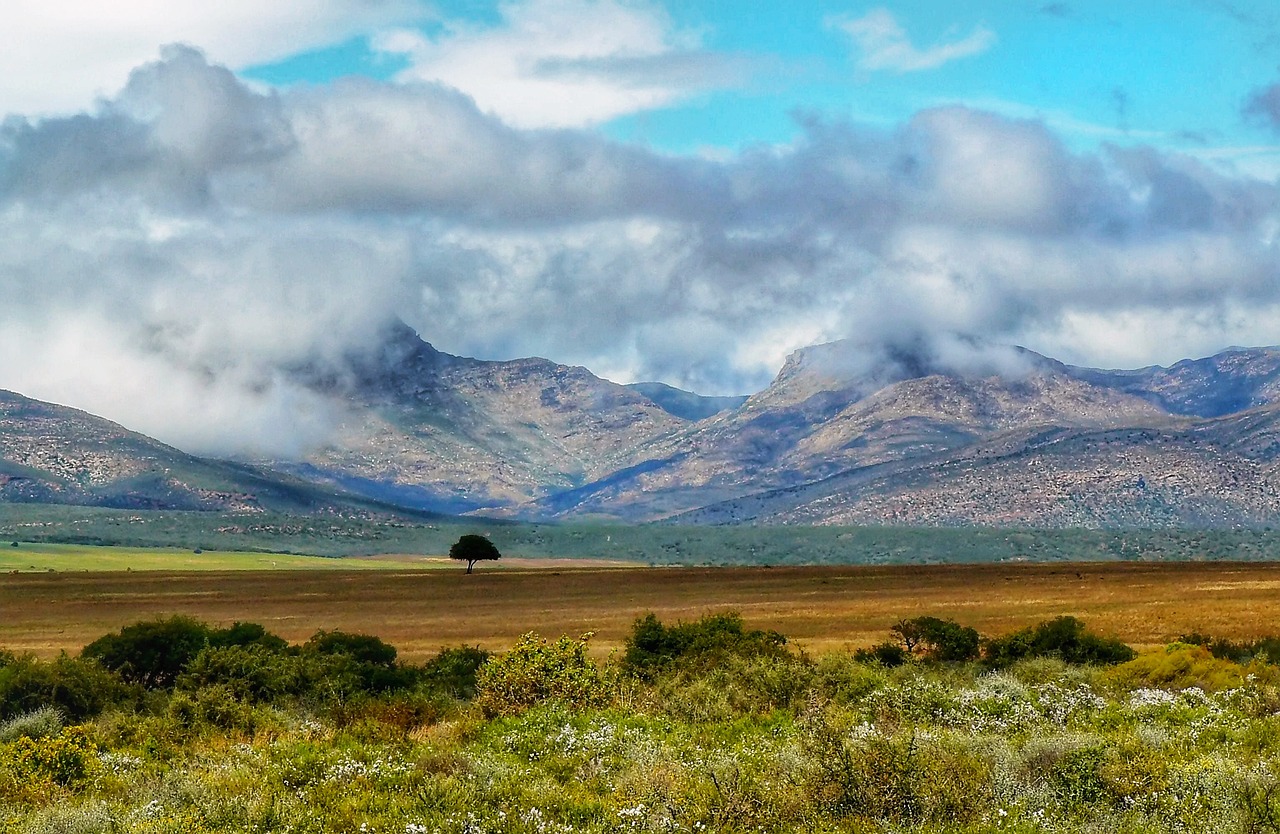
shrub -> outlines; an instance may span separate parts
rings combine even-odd
[[[350,657],[359,663],[387,667],[394,667],[397,655],[397,650],[376,636],[338,631],[327,631],[321,630],[314,635],[302,647],[304,651],[325,655],[341,654]]]
[[[56,735],[62,731],[63,725],[62,715],[57,708],[45,706],[22,714],[0,723],[0,743],[7,743],[23,737],[35,739]]]
[[[354,674],[359,680],[358,690],[368,693],[385,692],[410,687],[414,681],[414,672],[396,665],[397,650],[376,636],[338,631],[319,631],[302,646],[302,653],[320,659],[322,665],[333,671]]]
[[[229,628],[215,630],[209,633],[208,644],[213,647],[246,646],[260,646],[271,651],[282,652],[288,648],[288,643],[282,638],[268,631],[261,624],[236,621]]]
[[[1022,766],[1027,779],[1045,779],[1046,785],[1060,802],[1067,806],[1081,807],[1097,803],[1103,798],[1107,790],[1103,772],[1108,756],[1102,740],[1089,736],[1063,735],[1032,738],[1022,751]]]
[[[177,682],[178,688],[187,692],[215,686],[226,687],[239,698],[256,702],[270,702],[282,697],[300,695],[310,688],[306,673],[306,663],[300,656],[274,652],[261,643],[207,648],[197,655]]]
[[[945,662],[963,662],[977,659],[981,639],[975,628],[962,626],[951,619],[945,620],[929,616],[901,620],[890,629],[897,636],[907,655],[921,655],[931,660]]]
[[[1072,664],[1113,664],[1127,662],[1137,655],[1132,648],[1115,638],[1105,638],[1087,631],[1083,623],[1072,616],[1062,616],[1002,637],[989,639],[985,644],[984,659],[993,666],[1004,667],[1022,659],[1034,657],[1057,657]]]
[[[898,643],[886,642],[871,647],[857,650],[854,655],[855,660],[862,663],[875,663],[890,668],[900,666],[906,663],[910,658],[906,650]]]
[[[252,707],[238,696],[230,687],[219,684],[203,687],[192,692],[179,691],[171,698],[167,706],[167,714],[186,730],[198,730],[206,725],[227,730],[252,730],[254,723],[254,713]]]
[[[106,635],[91,643],[82,651],[82,656],[98,660],[106,669],[117,672],[125,681],[140,684],[146,688],[171,688],[185,668],[208,644],[211,631],[205,624],[186,616],[174,616],[169,618],[139,623],[123,628],[120,632]]]
[[[395,743],[403,740],[406,734],[438,723],[453,705],[446,696],[430,693],[398,693],[373,699],[365,699],[353,703],[342,711],[340,722],[348,734],[366,741],[386,742]]]
[[[103,669],[95,663],[63,655],[53,661],[45,662],[32,657],[18,658],[0,669],[0,718],[11,717],[48,707],[57,709],[69,720],[78,721],[97,715],[107,707],[127,701],[133,695],[117,676]]]
[[[1221,638],[1213,638],[1197,632],[1179,636],[1177,642],[1204,647],[1215,657],[1243,664],[1256,660],[1272,663],[1280,663],[1280,637],[1272,636],[1264,637],[1252,642],[1235,642]]]
[[[538,703],[556,701],[573,708],[601,707],[607,700],[607,688],[596,666],[585,653],[590,634],[576,640],[562,636],[553,644],[533,633],[523,635],[508,653],[488,659],[478,670],[475,699],[487,716],[517,714]]]
[[[790,656],[784,659],[730,656],[723,663],[710,668],[691,668],[681,669],[660,679],[655,688],[656,708],[669,714],[696,722],[727,720],[733,717],[751,714],[761,715],[801,704],[819,680],[814,664],[805,658]]]
[[[314,707],[334,707],[372,695],[404,690],[411,687],[415,678],[414,670],[363,663],[346,653],[276,652],[259,645],[206,648],[190,664],[176,684],[180,692],[197,692],[206,687],[223,687],[245,702],[280,704],[305,702]]]
[[[817,707],[803,716],[803,746],[812,768],[804,788],[816,806],[830,814],[892,823],[892,830],[924,823],[941,824],[951,831],[956,824],[971,821],[991,805],[990,766],[971,752],[942,740],[922,740],[914,734],[886,734],[854,731],[826,708]]]
[[[888,679],[885,667],[872,666],[846,655],[826,655],[819,657],[815,667],[815,685],[817,694],[836,703],[846,704],[859,702],[875,691],[887,685]]]
[[[1141,655],[1108,671],[1107,681],[1123,688],[1150,687],[1180,689],[1196,686],[1207,691],[1216,691],[1238,687],[1244,682],[1245,670],[1234,662],[1213,657],[1205,647],[1174,643],[1163,649]]]
[[[490,657],[489,653],[477,647],[460,646],[443,649],[423,666],[420,673],[421,682],[430,691],[442,693],[458,699],[470,699],[475,697],[478,670]]]
[[[707,668],[722,664],[727,657],[786,657],[786,637],[774,631],[745,630],[741,616],[735,612],[705,616],[691,623],[679,623],[670,627],[663,625],[653,613],[637,619],[627,640],[622,666],[630,672],[647,678],[674,665]]]
[[[83,781],[90,776],[99,763],[97,747],[90,738],[87,728],[82,726],[68,727],[57,735],[35,739],[27,737],[20,738],[10,746],[9,757],[16,770],[31,780],[48,780],[63,786],[70,786]]]

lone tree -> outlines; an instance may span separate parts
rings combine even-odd
[[[449,555],[451,559],[467,561],[467,574],[472,573],[474,565],[477,561],[498,559],[502,557],[495,545],[483,536],[474,534],[465,534],[450,548]]]

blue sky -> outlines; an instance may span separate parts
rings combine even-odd
[[[1019,2],[988,0],[958,4],[916,0],[879,4],[793,0],[787,3],[694,0],[660,7],[675,39],[687,39],[683,47],[734,63],[720,83],[694,87],[669,103],[617,116],[596,126],[609,136],[673,152],[731,151],[756,143],[785,143],[795,139],[797,113],[883,125],[900,124],[921,108],[960,102],[1017,117],[1043,119],[1077,149],[1105,142],[1157,145],[1271,169],[1280,155],[1273,130],[1244,120],[1240,107],[1255,90],[1275,81],[1280,60],[1280,8],[1273,3],[1181,0]],[[376,49],[368,36],[357,36],[277,61],[243,68],[243,76],[272,84],[323,83],[348,74],[393,80],[411,61]],[[848,23],[881,14],[901,27],[903,41],[920,53],[970,41],[973,49],[929,67],[865,66],[874,48],[849,34]],[[443,2],[415,29],[436,42],[448,42],[453,27],[472,26],[499,32],[506,24],[501,6],[490,2]]]
[[[618,0],[114,0],[8,0],[0,17],[0,388],[86,408],[190,450],[220,453],[250,437],[267,452],[324,440],[328,411],[287,372],[369,349],[389,320],[400,318],[443,351],[488,359],[543,356],[623,382],[657,380],[710,395],[759,391],[797,348],[840,339],[854,364],[903,346],[962,361],[960,344],[1019,344],[1072,363],[1125,368],[1207,355],[1231,345],[1280,344],[1280,7],[1271,0],[1065,0],[871,3]]]

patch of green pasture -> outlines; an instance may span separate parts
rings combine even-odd
[[[189,549],[32,543],[19,542],[16,547],[7,542],[0,546],[0,571],[39,572],[154,570],[177,571],[376,569],[419,569],[439,566],[439,560],[415,559],[340,559],[316,556],[239,551],[198,551]]]

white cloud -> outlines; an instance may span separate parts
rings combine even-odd
[[[376,343],[381,325],[399,315],[441,349],[487,359],[539,355],[631,379],[657,379],[708,393],[743,393],[760,388],[793,347],[845,337],[868,345],[868,362],[887,354],[884,345],[931,344],[966,362],[966,342],[939,337],[946,332],[1016,343],[1076,361],[1145,364],[1243,342],[1274,342],[1280,307],[1280,186],[1148,148],[1108,148],[1099,154],[1074,153],[1046,124],[955,107],[925,111],[892,130],[811,120],[795,144],[713,160],[667,156],[613,143],[590,131],[520,130],[480,111],[469,97],[440,85],[351,81],[262,95],[188,48],[137,70],[123,93],[84,115],[0,123],[0,386],[105,414],[193,450],[291,449],[323,434],[326,414],[289,376],[300,367],[326,367]]]
[[[934,69],[952,61],[980,54],[991,48],[997,41],[996,33],[980,25],[964,38],[923,48],[914,45],[906,32],[891,12],[883,8],[877,8],[860,18],[839,21],[835,24],[850,36],[860,50],[859,68],[870,71],[885,70],[902,73]]]
[[[1153,306],[1107,311],[1068,311],[1050,328],[1024,334],[1037,342],[1039,350],[1067,362],[1077,362],[1105,368],[1135,368],[1155,364],[1168,366],[1187,358],[1207,356],[1230,345],[1251,346],[1275,344],[1280,327],[1280,304],[1272,303],[1254,306],[1227,302],[1201,309],[1187,307],[1170,309]]]
[[[112,96],[122,87],[131,69],[156,57],[161,45],[177,42],[197,44],[215,60],[235,68],[277,60],[300,51],[329,45],[347,38],[422,18],[426,13],[425,0],[218,0],[214,3],[179,0],[8,0],[0,5],[0,115],[11,113],[37,114],[70,112],[88,107],[98,96]]]
[[[676,31],[661,5],[643,0],[525,0],[500,4],[501,25],[493,27],[462,23],[450,24],[439,35],[430,37],[409,29],[382,34],[372,42],[375,48],[407,57],[412,65],[399,76],[402,81],[440,82],[472,96],[482,110],[496,115],[508,123],[522,128],[573,127],[601,123],[622,115],[666,106],[704,88],[725,83],[734,72],[732,59],[722,59],[699,51],[696,37]]]

